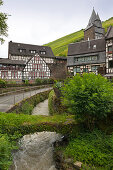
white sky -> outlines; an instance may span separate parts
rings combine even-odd
[[[8,42],[12,40],[14,42],[26,43],[31,44],[42,45],[48,43],[68,34],[75,32],[86,27],[88,23],[88,21],[91,15],[93,7],[94,7],[96,12],[98,12],[101,19],[103,21],[110,18],[111,17],[113,17],[113,0],[4,0],[4,5],[0,7],[0,11],[7,13],[10,15],[7,22],[9,27],[8,32],[8,38],[5,38],[5,42],[2,46],[0,43],[0,58],[7,58],[8,56]]]

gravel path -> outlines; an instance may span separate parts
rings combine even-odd
[[[49,115],[48,106],[48,99],[44,101],[39,103],[33,110],[32,113],[32,115],[47,115],[48,116]]]

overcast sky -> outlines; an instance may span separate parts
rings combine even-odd
[[[8,32],[8,38],[5,38],[5,43],[2,45],[0,45],[0,58],[7,58],[8,56],[8,42],[12,40],[14,42],[26,43],[31,44],[42,45],[46,43],[48,43],[68,34],[69,34],[84,28],[87,26],[90,17],[94,6],[96,12],[98,12],[101,19],[103,21],[110,18],[111,17],[113,17],[113,0],[4,0],[4,5],[0,7],[0,11],[7,13],[10,15],[7,22],[9,27]]]

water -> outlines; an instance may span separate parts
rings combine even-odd
[[[48,104],[48,99],[44,101],[39,103],[33,110],[32,113],[32,115],[49,115]]]
[[[19,150],[15,153],[14,152],[13,159],[13,165],[11,168],[11,170],[56,170],[55,165],[55,163],[53,159],[53,149],[54,151],[53,143],[56,141],[61,141],[61,135],[54,132],[39,132],[41,133],[37,133],[30,135],[26,135],[22,138],[20,142],[21,146]]]
[[[20,140],[19,145],[20,143],[20,148],[17,152],[13,154],[13,164],[10,169],[11,170],[56,170],[55,163],[53,157],[53,152],[54,150],[53,143],[57,141],[61,141],[62,140],[62,136],[61,135],[56,133],[57,132],[38,132],[40,133],[29,134],[31,135],[26,135]]]

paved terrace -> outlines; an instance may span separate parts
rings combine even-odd
[[[6,112],[11,108],[17,103],[18,103],[24,99],[32,96],[41,92],[42,92],[52,89],[52,87],[45,87],[47,88],[37,89],[39,90],[34,90],[26,92],[21,92],[18,94],[12,94],[5,96],[0,96],[0,112]]]

